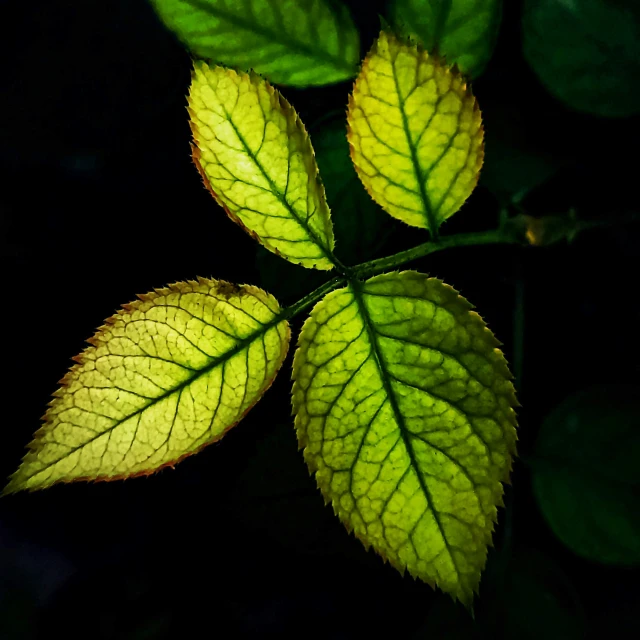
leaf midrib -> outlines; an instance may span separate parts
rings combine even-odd
[[[225,107],[221,104],[227,120],[237,136],[246,153],[250,158],[268,183],[271,190],[278,200],[286,209],[296,221],[309,235],[314,244],[320,248],[325,257],[332,265],[336,266],[336,260],[331,251],[324,244],[317,235],[304,220],[300,217],[259,161],[256,154],[253,153],[248,144]],[[290,166],[291,159],[289,155],[288,162]]]
[[[370,316],[362,293],[360,280],[350,279],[349,284],[367,332],[372,351],[381,379],[384,389],[389,401],[404,444],[424,495],[438,527],[446,549],[458,577],[461,575],[447,538],[438,513],[435,507],[431,493],[420,471],[410,438],[411,434],[405,424],[404,417],[400,411],[395,393],[391,385],[390,377],[386,369],[386,364],[378,340],[378,335]]]
[[[332,64],[335,68],[347,71],[351,74],[355,73],[355,67],[342,58],[323,50],[317,50],[303,42],[291,38],[288,33],[275,31],[265,26],[254,22],[250,22],[237,15],[222,10],[218,7],[201,2],[201,0],[189,0],[189,3],[195,8],[206,13],[209,13],[227,21],[233,25],[270,39],[270,40],[284,44],[293,50],[315,59],[323,60]]]
[[[390,53],[390,61],[394,83],[398,97],[398,105],[402,119],[403,127],[408,144],[415,176],[419,190],[429,231],[435,241],[438,237],[438,224],[428,195],[426,191],[425,177],[417,155],[417,150],[410,133],[408,119],[405,110],[405,103],[402,97],[395,65],[395,60]],[[417,59],[416,64],[420,64]]]

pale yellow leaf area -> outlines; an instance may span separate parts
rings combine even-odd
[[[63,377],[29,451],[4,492],[43,488],[60,481],[117,479],[146,474],[176,462],[221,437],[245,415],[270,385],[286,356],[290,334],[287,322],[279,317],[280,309],[274,297],[251,285],[238,286],[222,281],[201,279],[174,284],[144,295],[109,318],[90,341],[91,346],[74,359],[78,363]]]
[[[348,121],[352,160],[363,183],[374,200],[391,215],[413,226],[425,228],[435,233],[442,222],[458,211],[475,187],[483,160],[483,131],[480,112],[475,99],[462,74],[419,47],[382,32],[378,40],[364,62],[349,100]]]
[[[218,66],[210,68],[205,62],[196,62],[189,98],[189,109],[194,140],[194,159],[210,191],[231,217],[269,250],[292,262],[310,268],[331,269],[334,263],[332,255],[334,240],[329,208],[326,201],[324,187],[319,177],[314,153],[307,132],[295,111],[279,92],[256,74],[241,73]]]

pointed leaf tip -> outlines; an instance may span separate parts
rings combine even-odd
[[[21,465],[6,488],[4,493],[44,488],[58,482],[81,480],[108,480],[145,475],[175,463],[221,437],[243,417],[269,387],[286,356],[290,334],[287,322],[279,317],[279,306],[273,297],[256,287],[203,279],[196,283],[180,282],[141,297],[113,317],[98,333],[64,378],[52,401]]]

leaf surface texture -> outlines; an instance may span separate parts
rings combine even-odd
[[[480,113],[475,99],[462,76],[448,67],[436,57],[417,47],[382,32],[377,42],[365,60],[349,100],[348,119],[351,156],[361,180],[375,201],[390,214],[410,225],[425,228],[435,234],[440,224],[459,209],[475,187],[483,158],[483,131]]]
[[[298,438],[311,471],[315,472],[318,485],[345,525],[397,568],[418,577],[469,604],[478,585],[502,492],[502,482],[508,478],[515,446],[515,397],[509,370],[493,336],[466,300],[440,281],[413,271],[385,274],[331,293],[314,308],[302,331],[294,362],[293,404]]]
[[[239,73],[222,67],[209,67],[206,63],[196,62],[189,98],[189,108],[194,139],[194,159],[207,186],[229,216],[269,250],[293,262],[309,268],[331,269],[334,240],[330,214],[311,144],[305,128],[291,105],[269,84],[254,74]]]
[[[171,465],[219,438],[245,415],[271,384],[287,353],[290,334],[287,322],[279,318],[279,307],[274,298],[256,287],[203,279],[175,284],[142,296],[107,320],[90,341],[91,346],[74,359],[78,363],[64,376],[22,465],[13,476],[5,492],[43,488],[60,481],[123,478],[150,473],[163,466]]]

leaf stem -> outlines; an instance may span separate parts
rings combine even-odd
[[[355,280],[361,280],[398,267],[441,250],[458,247],[495,244],[508,244],[525,246],[551,244],[562,238],[570,239],[583,231],[633,222],[640,218],[636,212],[613,220],[578,221],[564,229],[558,237],[545,242],[532,241],[531,231],[528,226],[527,216],[517,216],[508,220],[502,215],[499,228],[486,231],[442,236],[437,240],[432,240],[407,250],[382,258],[359,264],[353,267],[345,266],[333,256],[331,257],[338,275],[322,285],[294,304],[282,310],[279,319],[289,319],[297,315],[335,289]],[[554,217],[549,216],[537,219],[543,222]]]
[[[438,251],[453,247],[492,244],[523,244],[522,239],[516,235],[500,229],[495,229],[488,231],[440,237],[438,241],[430,241],[417,246],[411,249],[400,252],[387,257],[363,263],[353,268],[353,275],[358,278],[365,278],[399,266]]]
[[[295,303],[282,310],[279,316],[280,319],[290,319],[297,315],[313,304],[321,299],[327,294],[346,282],[344,277],[338,275],[322,285]]]

